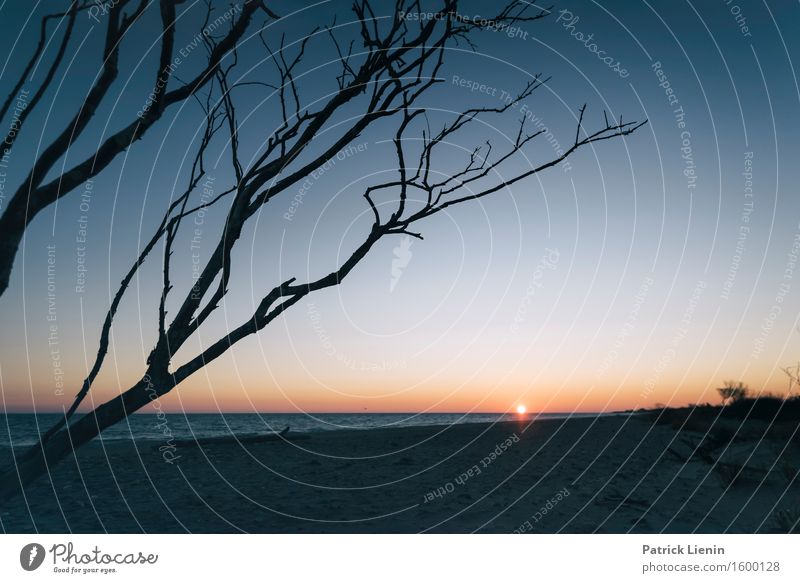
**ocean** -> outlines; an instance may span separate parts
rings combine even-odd
[[[526,419],[562,419],[570,417],[592,417],[597,413],[529,413],[522,416],[517,414],[429,413],[320,413],[274,414],[212,413],[206,414],[167,414],[161,417],[151,414],[136,414],[101,433],[102,440],[164,440],[166,427],[173,439],[184,439],[249,435],[281,430],[288,426],[292,433],[302,433],[358,429],[363,430],[392,427],[461,424],[459,423],[480,423]],[[41,435],[58,420],[59,414],[19,414],[0,415],[0,447],[33,445]]]

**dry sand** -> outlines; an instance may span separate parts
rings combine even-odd
[[[305,440],[238,444],[177,445],[174,463],[167,463],[155,442],[93,442],[55,468],[52,481],[44,477],[27,489],[26,496],[0,502],[0,521],[5,532],[477,532],[506,533],[515,532],[777,532],[783,530],[777,511],[797,512],[798,482],[792,483],[785,459],[800,459],[796,442],[779,456],[784,444],[754,440],[733,446],[725,455],[725,461],[744,459],[745,471],[733,484],[707,460],[690,453],[702,434],[683,432],[636,417],[617,416],[559,421],[462,425],[314,433]]]

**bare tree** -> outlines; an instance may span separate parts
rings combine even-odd
[[[185,101],[208,83],[219,69],[222,59],[233,50],[250,26],[257,12],[263,12],[270,18],[278,18],[261,0],[245,0],[224,37],[215,43],[214,50],[208,53],[206,64],[194,78],[182,83],[174,78],[172,64],[176,56],[175,39],[178,20],[175,8],[185,0],[115,0],[104,4],[105,34],[101,69],[78,109],[60,132],[47,144],[42,145],[37,156],[11,197],[0,219],[0,296],[7,290],[14,261],[26,228],[42,210],[100,173],[119,155],[143,137],[171,106]],[[90,125],[102,103],[111,99],[110,90],[120,72],[118,66],[123,45],[130,41],[126,37],[148,9],[160,11],[162,27],[159,63],[146,111],[131,114],[131,121],[121,129],[110,135],[85,159],[71,167],[62,167],[54,177],[46,179]],[[98,2],[72,0],[66,12],[47,15],[41,19],[39,41],[25,67],[0,108],[0,121],[4,118],[16,101],[21,89],[28,84],[32,70],[42,68],[46,71],[23,108],[16,114],[2,147],[3,157],[11,153],[31,114],[37,109],[69,50],[78,13],[98,10]],[[61,41],[49,65],[42,62],[48,39],[48,28],[53,21],[57,23],[56,31],[63,26]],[[206,19],[199,34],[203,36],[212,12],[209,2]],[[166,90],[171,83],[176,88]]]
[[[788,381],[787,398],[792,396],[793,389],[800,385],[800,361],[798,363],[792,366],[782,368],[783,372],[787,375]]]
[[[205,129],[185,191],[169,207],[150,240],[125,277],[104,321],[97,360],[64,418],[41,438],[39,443],[17,458],[16,465],[3,475],[0,491],[7,496],[104,430],[166,393],[249,336],[257,333],[309,294],[340,284],[380,240],[397,234],[423,238],[418,225],[448,208],[486,197],[562,162],[583,146],[630,134],[645,123],[610,121],[606,114],[600,128],[589,131],[584,125],[585,105],[579,110],[574,134],[565,150],[510,177],[501,177],[500,169],[547,130],[528,133],[524,117],[508,144],[497,154],[490,143],[472,150],[461,169],[449,175],[434,170],[441,147],[458,139],[463,129],[482,117],[503,116],[547,81],[538,76],[524,86],[516,97],[500,106],[466,109],[432,132],[429,113],[420,100],[437,83],[447,47],[453,42],[469,42],[469,35],[479,29],[544,18],[547,9],[529,15],[530,4],[513,0],[492,19],[475,21],[457,11],[457,0],[444,0],[435,18],[411,24],[401,15],[421,8],[418,0],[398,0],[390,17],[378,18],[367,0],[358,0],[353,7],[363,48],[358,53],[335,38],[332,26],[315,31],[313,38],[329,41],[341,62],[336,91],[321,104],[304,105],[295,79],[311,35],[290,51],[283,43],[273,51],[262,34],[262,41],[277,70],[278,81],[272,85],[280,103],[280,122],[259,152],[249,157],[240,156],[239,127],[234,98],[235,88],[246,82],[232,78],[238,59],[235,49],[230,61],[215,69],[204,106]],[[378,119],[394,121],[392,140],[397,161],[397,177],[370,185],[361,193],[373,221],[347,259],[329,273],[300,282],[294,277],[278,283],[261,298],[249,318],[182,364],[173,364],[173,357],[213,314],[230,289],[232,253],[246,225],[273,200],[332,158]],[[141,379],[121,394],[73,421],[73,415],[89,392],[108,348],[108,333],[126,287],[160,240],[163,246],[163,274],[155,343],[146,361]],[[182,299],[170,299],[173,244],[185,218],[201,209],[224,202],[228,205],[221,235],[203,268]],[[192,207],[190,200],[204,174],[204,152],[215,135],[224,130],[234,183],[211,200]],[[349,110],[346,123],[333,117],[347,105]],[[177,307],[174,317],[168,320],[168,301]],[[219,51],[219,46],[209,37],[209,52]]]
[[[725,381],[723,387],[716,389],[722,400],[722,404],[725,405],[737,401],[746,397],[748,393],[748,387],[741,382],[731,381]]]

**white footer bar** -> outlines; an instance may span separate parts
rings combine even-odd
[[[399,582],[436,581],[479,582],[500,581],[611,581],[615,582],[684,580],[762,582],[800,581],[800,538],[789,535],[376,535],[4,535],[0,537],[0,581],[103,581],[116,582],[189,581],[232,583],[248,581],[314,582]]]

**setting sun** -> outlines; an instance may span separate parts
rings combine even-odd
[[[519,404],[516,409],[517,413],[521,415],[526,413],[526,409],[525,405]]]

